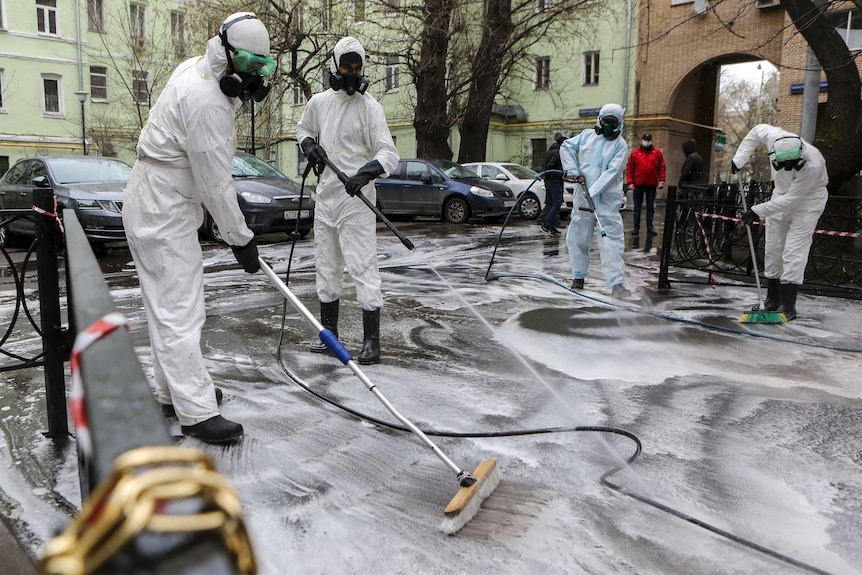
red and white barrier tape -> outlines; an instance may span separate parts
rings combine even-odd
[[[92,454],[92,441],[89,431],[89,426],[84,399],[84,392],[83,383],[80,372],[80,357],[82,352],[95,342],[110,334],[118,327],[125,326],[128,330],[128,323],[124,316],[116,311],[106,315],[79,333],[76,338],[73,347],[70,360],[71,368],[71,385],[70,404],[79,451],[88,459]]]
[[[61,233],[65,233],[63,224],[61,219],[59,216],[57,208],[57,201],[55,195],[54,200],[54,212],[49,212],[37,206],[33,205],[32,209],[38,213],[42,214],[54,219],[57,223],[61,232]]]
[[[827,236],[844,237],[858,238],[862,237],[862,233],[856,232],[845,232],[829,230],[815,229],[814,234],[827,235]],[[696,212],[696,215],[700,217],[707,217],[720,220],[736,222],[742,222],[742,218],[738,218],[703,212]],[[758,224],[763,225],[764,221],[759,221]]]

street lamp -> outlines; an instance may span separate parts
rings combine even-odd
[[[75,94],[77,98],[81,105],[82,123],[82,134],[83,154],[88,156],[88,148],[86,138],[85,108],[85,103],[88,97],[88,92],[84,91],[76,91]]]

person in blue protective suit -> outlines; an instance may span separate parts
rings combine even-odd
[[[589,270],[590,255],[596,224],[596,216],[600,221],[607,235],[598,239],[602,268],[607,286],[611,288],[613,297],[627,297],[632,294],[625,286],[623,253],[625,248],[622,217],[619,212],[623,199],[623,189],[628,151],[627,143],[621,135],[623,126],[624,110],[620,105],[609,103],[601,107],[595,126],[563,142],[560,149],[560,158],[566,178],[585,186],[595,205],[595,216],[592,212],[580,210],[579,207],[590,207],[583,193],[576,193],[572,219],[566,235],[566,240],[571,262],[573,279],[572,289],[582,289]]]
[[[219,393],[207,371],[200,346],[201,330],[205,320],[202,253],[197,233],[204,219],[202,203],[214,219],[224,240],[230,245],[237,260],[249,274],[259,270],[257,246],[240,209],[230,169],[236,148],[235,113],[243,99],[263,100],[269,89],[265,79],[274,72],[276,63],[269,55],[270,41],[266,26],[252,13],[234,13],[224,21],[218,34],[208,41],[205,56],[188,59],[177,67],[152,109],[138,140],[137,159],[126,187],[123,220],[129,247],[138,272],[152,350],[155,394],[165,414],[176,414],[184,434],[213,444],[234,441],[243,435],[243,426],[220,415],[217,399]]]
[[[308,102],[297,125],[296,135],[301,149],[320,175],[315,194],[314,248],[316,271],[316,288],[320,306],[321,324],[337,336],[340,300],[343,290],[343,274],[345,270],[354,280],[358,302],[363,311],[363,346],[357,358],[358,363],[367,365],[380,362],[380,313],[383,303],[376,245],[376,216],[355,193],[361,191],[371,204],[376,204],[375,178],[388,175],[397,166],[399,156],[390,133],[383,108],[372,95],[366,92],[370,80],[362,74],[366,53],[361,43],[353,37],[344,37],[336,43],[330,64],[330,89],[314,95]],[[349,178],[345,186],[328,167],[321,172],[325,156]],[[322,353],[328,349],[321,341],[315,341],[311,346],[312,351]]]
[[[782,312],[789,321],[797,317],[796,304],[798,289],[804,280],[804,274],[817,223],[826,206],[828,177],[825,160],[818,149],[795,134],[767,124],[760,124],[752,128],[740,144],[731,164],[731,172],[735,174],[746,164],[759,144],[767,147],[771,160],[774,188],[770,200],[753,206],[741,216],[747,225],[765,219],[765,241],[764,274],[767,280],[767,297],[764,304],[766,310]],[[760,310],[759,304],[751,309]]]

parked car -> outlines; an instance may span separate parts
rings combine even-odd
[[[302,211],[299,215],[300,185],[254,155],[246,153],[236,153],[232,162],[232,172],[240,208],[245,216],[248,227],[256,234],[283,232],[289,234],[296,229],[296,221],[299,216],[299,233],[301,238],[305,238],[313,228],[314,202],[307,187],[302,196]],[[217,226],[210,214],[206,213],[201,231],[207,239],[222,241]]]
[[[481,177],[501,182],[511,188],[519,199],[525,191],[528,195],[520,202],[518,210],[521,217],[525,219],[536,219],[546,202],[546,188],[542,181],[536,182],[537,172],[524,166],[513,163],[487,162],[464,163],[463,165],[474,171]],[[574,185],[567,183],[564,188],[563,203],[560,210],[560,215],[564,216],[571,213],[573,206],[573,199]]]
[[[497,182],[480,178],[476,173],[457,163],[445,160],[401,159],[393,172],[386,178],[376,179],[377,205],[385,215],[414,216],[433,216],[452,223],[464,223],[471,219],[500,219],[515,204],[515,195],[509,187]]]
[[[18,160],[0,180],[0,209],[31,209],[33,205],[32,194],[34,178],[45,177],[56,195],[58,207],[62,217],[62,210],[74,210],[88,239],[95,244],[126,240],[122,219],[123,194],[132,167],[119,159],[95,156],[40,156]],[[0,230],[0,245],[6,245],[15,236],[35,237],[35,224],[33,218],[18,218]]]

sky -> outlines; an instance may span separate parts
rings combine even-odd
[[[723,66],[722,69],[728,71],[735,76],[753,82],[759,82],[761,78],[761,73],[764,72],[768,75],[777,71],[777,68],[767,60],[755,61]],[[762,68],[758,69],[759,64]]]

